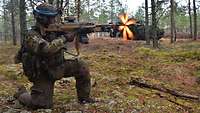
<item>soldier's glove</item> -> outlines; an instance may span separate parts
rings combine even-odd
[[[74,41],[75,36],[76,38],[76,34],[77,33],[74,32],[70,33],[64,34],[64,36],[66,40],[66,42],[70,42]]]

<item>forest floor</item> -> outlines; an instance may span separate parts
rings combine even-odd
[[[89,64],[92,77],[92,96],[99,100],[99,102],[92,104],[81,105],[77,103],[75,84],[75,80],[72,78],[60,80],[56,82],[54,94],[54,106],[52,110],[48,110],[26,111],[26,109],[14,109],[9,101],[16,90],[16,84],[23,84],[29,89],[31,85],[23,74],[22,69],[20,64],[13,64],[13,58],[19,47],[6,44],[0,43],[0,112],[7,113],[26,113],[30,112],[37,113],[64,113],[68,111],[72,113],[82,113],[80,112],[89,113],[200,113],[200,104],[199,100],[192,100],[179,98],[159,91],[145,88],[141,88],[129,84],[132,77],[135,77],[147,79],[153,84],[157,84],[165,86],[165,87],[193,95],[200,96],[200,41],[181,40],[174,44],[170,44],[168,40],[161,40],[159,49],[153,49],[151,46],[145,45],[145,42],[139,41],[131,41],[125,42],[115,39],[97,38],[90,40],[90,44],[86,45],[82,45],[80,58],[84,60]]]

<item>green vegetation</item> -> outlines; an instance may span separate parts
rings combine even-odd
[[[83,106],[78,104],[76,98],[75,79],[69,79],[67,83],[61,82],[65,80],[56,81],[54,100],[55,105],[53,111],[53,113],[68,111],[73,111],[98,112],[98,113],[105,112],[111,113],[112,112],[131,112],[135,111],[147,113],[159,113],[168,112],[179,113],[189,111],[181,105],[191,107],[190,112],[198,113],[200,109],[198,102],[192,102],[194,101],[180,99],[170,95],[153,90],[145,89],[132,86],[128,84],[132,77],[148,78],[152,83],[165,85],[164,86],[191,94],[196,95],[200,94],[200,89],[198,81],[200,76],[200,42],[179,42],[174,46],[163,43],[161,49],[153,49],[147,46],[144,47],[143,43],[130,42],[126,43],[121,42],[117,43],[109,40],[103,40],[93,39],[90,45],[83,45],[81,58],[90,64],[92,79],[92,96],[97,98],[100,102],[90,105]],[[12,57],[2,57],[5,56],[13,56],[14,51],[16,51],[16,47],[7,45],[0,46],[0,57],[5,59],[0,62],[0,98],[4,98],[12,95],[16,89],[16,84],[23,84],[29,89],[31,85],[22,73],[21,65],[12,64]],[[158,94],[162,95],[166,98],[161,98]],[[178,105],[170,101],[173,101],[180,104]],[[1,103],[5,103],[5,101],[0,101]]]

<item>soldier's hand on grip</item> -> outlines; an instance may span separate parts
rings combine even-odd
[[[64,38],[65,37],[67,42],[71,42],[74,41],[75,37],[76,37],[76,33],[72,32],[70,33],[64,34]]]

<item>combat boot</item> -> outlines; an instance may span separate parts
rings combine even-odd
[[[21,94],[26,93],[28,92],[24,86],[22,85],[20,86],[18,86],[17,92],[12,96],[16,99],[18,99]]]
[[[19,100],[20,96],[28,92],[24,86],[22,84],[20,87],[19,85],[16,92],[13,96],[15,100],[13,100],[13,104],[15,105],[11,106],[16,109],[19,109],[24,107],[24,104],[23,106]]]
[[[95,103],[96,102],[95,99],[89,97],[87,98],[79,98],[78,100],[80,104]]]

